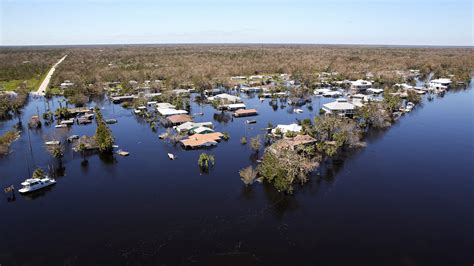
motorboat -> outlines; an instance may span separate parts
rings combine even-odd
[[[117,154],[121,156],[128,156],[130,153],[126,151],[120,149],[120,150],[117,151]]]
[[[246,123],[249,124],[254,124],[258,122],[255,120],[246,120]]]
[[[55,125],[55,128],[65,128],[68,126],[65,124],[58,124],[60,125]]]
[[[170,153],[166,154],[168,155],[169,159],[174,160],[175,159],[175,155]]]
[[[294,109],[294,113],[303,113],[303,110],[301,109]]]
[[[23,187],[17,191],[23,194],[29,193],[35,191],[54,185],[56,181],[48,176],[44,176],[43,178],[33,178],[27,179],[23,182],[21,184]]]
[[[67,140],[68,142],[72,142],[77,139],[79,139],[79,135],[72,135],[68,137]]]
[[[48,145],[59,145],[60,143],[60,141],[54,140],[52,141],[46,141],[45,144]]]
[[[118,122],[116,119],[108,119],[104,121],[108,124],[114,124]]]

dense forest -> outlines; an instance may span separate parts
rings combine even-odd
[[[127,46],[94,46],[23,48],[0,48],[0,81],[17,80],[26,80],[39,75],[44,75],[48,68],[64,54],[69,54],[68,58],[59,66],[52,79],[50,87],[58,87],[65,79],[75,83],[75,90],[84,91],[85,94],[94,94],[103,82],[114,81],[126,82],[133,80],[140,82],[147,80],[163,80],[163,87],[171,89],[183,84],[193,83],[197,87],[206,87],[218,84],[229,85],[229,76],[282,73],[289,73],[307,85],[317,81],[317,72],[339,72],[337,79],[350,79],[365,78],[367,73],[371,73],[375,79],[398,80],[400,75],[397,71],[405,71],[409,69],[419,69],[422,74],[435,73],[435,76],[444,76],[452,74],[454,80],[467,80],[474,72],[474,54],[472,48],[418,48],[396,47],[354,46],[286,45],[129,45]]]

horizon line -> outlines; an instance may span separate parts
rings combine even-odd
[[[426,48],[424,47],[433,48],[474,48],[474,45],[447,45],[437,44],[433,45],[427,44],[364,44],[324,43],[272,43],[274,42],[266,43],[257,43],[259,42],[251,43],[231,43],[205,42],[201,43],[185,42],[183,43],[108,43],[86,44],[30,44],[8,45],[0,44],[0,48],[16,48],[39,47],[78,47],[85,46],[83,47],[92,46],[140,46],[185,46],[200,45],[205,46],[220,45],[224,46],[235,45],[247,46],[258,45],[271,46],[271,45],[294,46],[335,46],[376,47],[397,47],[401,48],[405,47],[418,48]]]

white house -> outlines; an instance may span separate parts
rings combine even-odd
[[[288,132],[292,132],[299,133],[302,129],[303,128],[299,125],[295,123],[287,125],[280,125],[282,124],[277,125],[274,129],[271,130],[272,134],[275,134],[279,128],[280,133],[286,134]]]
[[[445,78],[441,78],[439,79],[435,79],[430,81],[429,83],[429,87],[435,89],[447,89],[450,85],[452,83],[451,79]]]
[[[173,105],[169,103],[164,103],[165,102],[161,103],[156,103],[156,107],[157,111],[159,109],[173,109],[177,108]]]
[[[193,129],[198,128],[204,127],[212,129],[213,127],[213,126],[212,122],[186,122],[178,126],[174,127],[177,132],[185,132]]]
[[[242,103],[239,103],[235,104],[231,104],[227,105],[227,109],[230,111],[234,111],[240,109],[246,109],[246,105]]]
[[[183,114],[188,114],[188,112],[184,110],[178,110],[169,108],[165,108],[163,109],[159,109],[157,110],[159,114],[163,116],[167,116]]]
[[[213,96],[206,98],[210,101],[219,100],[225,100],[229,102],[234,103],[241,102],[241,98],[237,96],[232,95],[224,93],[222,94],[218,94],[214,96]]]
[[[351,81],[351,89],[359,91],[368,89],[372,87],[372,83],[370,81],[362,80],[357,80],[355,81]]]
[[[324,104],[322,109],[327,113],[330,114],[351,115],[355,113],[355,108],[356,108],[354,104],[348,102],[347,99],[338,99],[334,102]]]

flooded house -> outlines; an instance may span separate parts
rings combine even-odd
[[[161,109],[157,109],[158,113],[162,116],[166,117],[174,115],[177,115],[188,114],[188,112],[184,110],[178,110],[170,108],[165,108]]]
[[[235,111],[233,115],[236,117],[238,117],[253,116],[258,115],[258,111],[255,109],[240,109],[236,111]]]
[[[278,125],[274,128],[271,131],[272,134],[275,135],[279,132],[283,134],[285,134],[288,132],[292,132],[297,133],[301,132],[302,128],[301,126],[295,123],[287,125],[280,124]]]
[[[326,113],[327,114],[336,114],[340,115],[345,116],[349,115],[350,116],[354,114],[355,112],[356,106],[353,104],[347,101],[347,99],[338,99],[335,101],[330,103],[324,104],[322,108]]]
[[[179,133],[192,131],[193,129],[201,127],[206,127],[212,129],[213,127],[213,123],[211,122],[186,122],[182,124],[173,128]]]
[[[445,78],[438,78],[440,79],[435,79],[430,81],[429,84],[429,88],[434,89],[448,89],[452,82],[451,79]]]
[[[365,80],[357,80],[355,81],[351,81],[351,85],[350,86],[351,90],[360,91],[364,91],[370,88],[372,88],[372,82]]]
[[[218,94],[214,96],[213,96],[206,98],[210,101],[218,100],[222,100],[226,102],[233,103],[237,103],[242,102],[241,98],[237,96],[232,95],[225,93],[221,93],[223,94]]]
[[[184,114],[180,114],[176,115],[172,115],[167,117],[166,119],[169,123],[170,125],[174,126],[182,124],[187,122],[191,122],[192,121],[192,117],[188,115]]]
[[[213,132],[215,133],[203,134],[196,134],[192,135],[187,138],[180,141],[184,148],[195,149],[195,148],[208,147],[214,146],[223,138],[223,134],[219,132]]]

